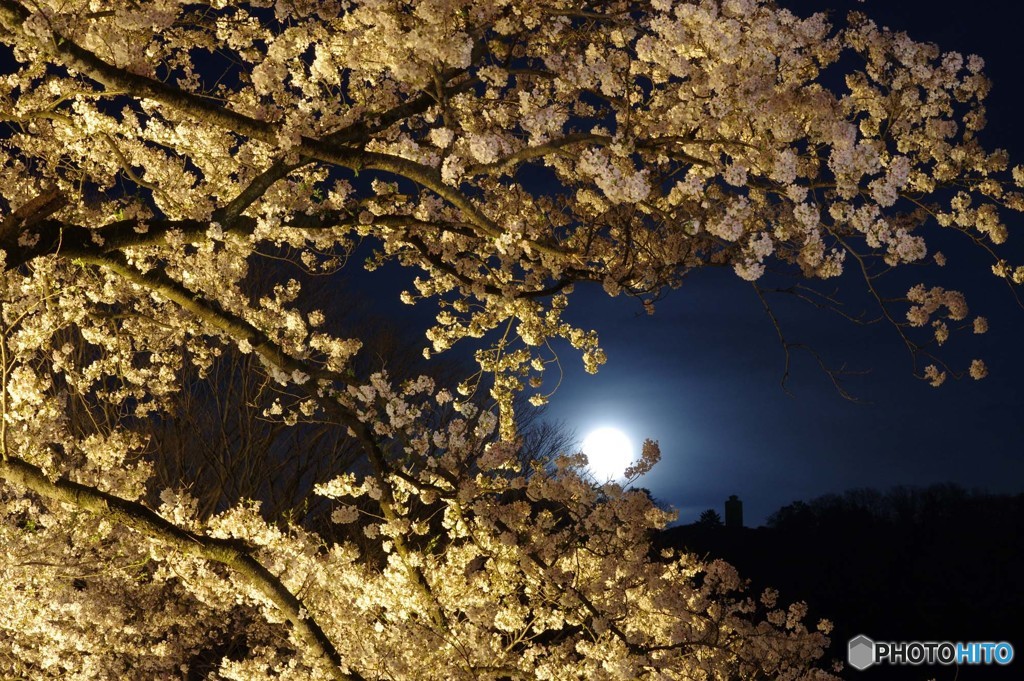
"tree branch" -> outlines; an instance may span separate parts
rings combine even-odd
[[[239,541],[204,536],[179,528],[142,504],[124,499],[91,487],[65,479],[51,481],[40,468],[20,458],[9,456],[0,463],[0,477],[30,490],[49,500],[70,504],[78,508],[104,516],[187,556],[205,559],[225,565],[272,602],[287,618],[297,635],[329,669],[333,678],[348,681],[361,681],[364,677],[353,671],[345,671],[341,656],[300,599],[293,594],[268,570],[251,555],[247,546]]]
[[[237,341],[247,340],[255,352],[280,371],[291,374],[298,371],[319,379],[339,381],[348,386],[354,383],[349,377],[319,368],[290,356],[255,327],[234,315],[217,309],[160,271],[143,273],[132,266],[120,254],[102,255],[65,253],[71,257],[77,257],[84,262],[104,267],[130,281],[168,298],[199,318]],[[392,471],[387,459],[368,426],[335,398],[323,394],[314,381],[304,383],[307,394],[349,429],[365,451],[382,490],[380,505],[386,520],[393,522],[400,520],[394,510],[395,501],[388,478]],[[405,563],[411,580],[421,591],[428,603],[432,603],[431,614],[434,624],[441,628],[447,628],[446,620],[425,576],[410,558],[410,552],[403,538],[397,536],[393,538],[395,548]]]
[[[426,111],[435,103],[433,97],[423,94],[379,114],[368,116],[371,122],[367,123],[365,118],[324,137],[323,141],[332,145],[365,144],[372,135],[385,130],[403,119]],[[298,162],[290,163],[283,160],[278,160],[252,180],[248,186],[228,204],[214,213],[214,219],[230,224],[242,214],[246,208],[261,197],[275,182],[286,177],[289,173],[316,160],[309,157],[303,157]],[[478,78],[467,78],[460,83],[444,90],[446,95],[456,94],[472,87],[480,82]],[[446,81],[460,74],[456,71],[451,71]]]
[[[290,356],[264,333],[245,320],[210,303],[160,271],[156,270],[144,273],[135,268],[120,254],[101,255],[68,251],[65,255],[85,263],[102,266],[130,281],[137,284],[170,300],[192,313],[203,322],[223,332],[237,342],[244,341],[250,344],[254,352],[276,368],[290,375],[299,372],[306,374],[315,379],[340,382],[345,385],[353,384],[352,379],[343,374],[314,366]]]
[[[136,97],[163,103],[201,122],[254,139],[275,147],[280,146],[280,126],[253,118],[220,106],[211,101],[152,79],[129,72],[110,64],[66,37],[55,33],[51,42],[35,40],[38,47],[58,58],[67,67],[90,77],[110,88],[127,92]],[[486,237],[497,239],[503,232],[500,226],[476,206],[472,200],[455,187],[445,184],[436,169],[400,157],[332,144],[327,140],[302,136],[292,150],[300,156],[355,170],[366,169],[384,171],[407,178],[432,191],[465,214],[477,232]],[[21,27],[32,13],[13,0],[0,0],[0,21],[8,30],[26,35]],[[556,247],[531,241],[532,248],[551,256],[566,255]],[[263,180],[271,180],[273,172]]]
[[[117,221],[97,228],[88,227],[51,219],[27,225],[36,229],[29,235],[40,237],[31,245],[23,245],[16,240],[20,233],[8,234],[0,232],[0,247],[7,255],[3,268],[10,270],[41,256],[60,254],[81,258],[113,253],[127,248],[164,245],[172,232],[194,244],[209,240],[207,233],[213,221],[184,219],[180,220],[157,220],[135,219]],[[301,214],[292,216],[281,226],[288,228],[307,230],[325,230],[359,225],[358,217],[346,211],[327,211],[313,215]],[[445,228],[439,223],[425,222],[409,216],[399,215],[375,216],[371,225],[396,228],[412,226]],[[223,232],[246,237],[255,231],[257,219],[242,215],[230,224],[222,224]]]

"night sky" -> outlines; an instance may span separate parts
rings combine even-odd
[[[942,356],[964,369],[972,357],[982,357],[991,369],[987,379],[950,381],[937,390],[912,375],[911,357],[893,328],[882,324],[863,327],[785,297],[772,301],[790,340],[807,342],[833,365],[867,373],[849,377],[845,385],[861,402],[844,400],[808,354],[795,354],[786,394],[781,385],[785,359],[774,330],[750,286],[728,271],[700,271],[660,303],[655,316],[644,316],[635,301],[580,289],[570,307],[570,318],[600,333],[609,361],[595,377],[584,373],[576,355],[568,348],[563,355],[566,376],[547,413],[584,435],[597,426],[621,427],[637,445],[646,436],[660,441],[664,459],[654,471],[637,483],[680,511],[679,523],[693,522],[702,510],[712,507],[723,513],[723,501],[732,493],[743,499],[746,524],[757,526],[783,504],[852,488],[954,482],[966,487],[1013,493],[1024,491],[1024,356],[1018,350],[1024,337],[1024,314],[1005,285],[989,273],[990,262],[962,238],[935,240],[950,262],[944,269],[913,273],[907,282],[922,280],[967,292],[972,315],[987,316],[991,329],[986,335],[952,334]],[[987,146],[1008,149],[1012,163],[1024,162],[1024,130],[1021,119],[1024,8],[1012,3],[982,0],[967,4],[918,0],[850,2],[791,0],[779,3],[801,14],[828,7],[840,18],[850,9],[863,11],[881,24],[907,31],[914,39],[938,43],[942,49],[982,55],[994,87],[988,101],[989,121],[983,138]],[[1024,215],[1009,216],[1010,237],[1003,254],[1010,262],[1024,262]],[[842,279],[850,312],[869,309],[862,281],[850,275]]]

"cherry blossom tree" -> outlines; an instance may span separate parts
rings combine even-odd
[[[947,366],[937,351],[952,331],[985,331],[961,294],[923,282],[907,291],[885,290],[883,272],[945,257],[928,251],[927,234],[946,228],[991,255],[994,274],[1018,285],[1024,274],[995,250],[1008,233],[1000,215],[1020,209],[1022,173],[978,143],[988,86],[979,58],[943,52],[855,15],[839,28],[759,0],[504,0],[208,1],[0,0],[2,157],[1,161],[0,478],[0,671],[35,678],[314,678],[359,679],[514,678],[830,679],[819,663],[830,624],[805,625],[806,606],[781,607],[774,592],[751,596],[730,566],[682,554],[651,555],[649,536],[672,518],[640,491],[587,480],[578,454],[532,463],[519,450],[514,398],[545,402],[558,342],[573,346],[590,372],[605,362],[596,334],[563,319],[575,286],[597,282],[610,295],[631,294],[651,312],[659,295],[701,267],[728,267],[757,286],[772,267],[812,284],[850,271],[869,290],[932,384],[963,374],[982,379],[986,365]],[[326,427],[359,451],[350,470],[308,483],[332,508],[337,531],[318,531],[280,517],[268,522],[255,498],[212,514],[183,486],[154,483],[153,424],[173,420],[188,375],[210,380],[223,357],[245,357],[266,402],[260,416],[280,428]],[[401,380],[360,368],[360,339],[332,324],[330,305],[314,307],[303,281],[333,275],[356,259],[416,272],[402,301],[438,308],[426,355],[470,345],[480,370],[451,391],[424,377]],[[657,444],[647,441],[633,477],[657,463]]]

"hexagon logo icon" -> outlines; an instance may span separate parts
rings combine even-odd
[[[858,670],[863,670],[870,666],[874,663],[874,641],[863,635],[859,635],[849,641],[848,648],[848,661],[851,667]]]

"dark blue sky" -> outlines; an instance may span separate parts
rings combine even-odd
[[[567,374],[548,411],[582,435],[598,425],[618,425],[637,442],[648,436],[660,441],[664,461],[639,483],[681,511],[680,522],[692,522],[705,507],[719,509],[731,493],[744,499],[747,525],[761,524],[772,511],[792,501],[863,486],[921,485],[950,481],[995,492],[1024,492],[1024,355],[1019,350],[1024,333],[1024,314],[1003,284],[988,274],[988,263],[963,240],[951,239],[940,246],[951,261],[934,283],[967,291],[972,313],[987,316],[992,327],[987,335],[955,334],[947,345],[952,358],[983,357],[991,375],[980,383],[967,379],[934,389],[912,376],[910,356],[891,326],[860,327],[793,301],[778,300],[780,315],[791,339],[810,343],[834,364],[870,372],[847,381],[850,391],[867,403],[853,403],[842,398],[808,355],[797,355],[788,386],[793,396],[782,391],[783,354],[771,325],[749,285],[725,271],[702,271],[661,303],[654,317],[643,316],[634,301],[585,292],[575,297],[575,319],[600,331],[609,361],[596,377],[584,374],[575,356],[566,351]],[[1024,162],[1024,132],[1021,125],[1024,43],[1019,34],[1024,8],[1010,3],[982,0],[965,5],[921,0],[845,2],[781,1],[800,14],[833,7],[841,18],[849,9],[861,10],[884,25],[907,31],[914,39],[938,43],[943,49],[982,55],[993,84],[985,143],[1010,150],[1012,162]],[[1024,262],[1024,216],[1011,216],[1007,258]],[[842,280],[858,310],[864,285],[853,276]]]

